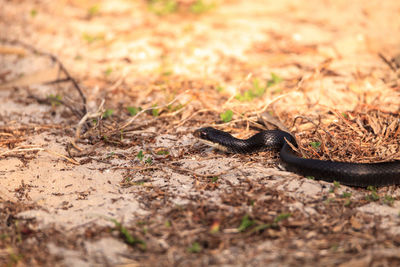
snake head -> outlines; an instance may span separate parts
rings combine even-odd
[[[203,128],[198,129],[192,134],[197,138],[201,141],[201,142],[205,144],[223,151],[228,151],[229,145],[224,141],[232,139],[232,136],[228,133],[221,131],[211,127],[205,127]]]
[[[212,140],[213,132],[218,130],[211,127],[205,127],[196,130],[193,135],[197,138],[201,140],[207,141],[211,141]]]

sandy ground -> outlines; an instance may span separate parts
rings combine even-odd
[[[228,109],[234,109],[238,128],[244,131],[249,123],[239,115],[270,108],[289,128],[294,118],[287,114],[297,114],[317,119],[320,113],[329,119],[333,111],[342,112],[376,109],[399,116],[400,86],[397,74],[378,57],[379,52],[389,59],[400,52],[400,3],[396,1],[218,1],[201,15],[191,10],[190,1],[180,1],[181,10],[160,17],[146,1],[0,1],[0,46],[0,199],[3,212],[2,233],[13,230],[19,239],[3,234],[0,256],[1,264],[83,266],[128,264],[141,265],[207,265],[246,266],[316,264],[322,266],[363,266],[392,265],[400,262],[400,189],[395,185],[373,191],[307,179],[280,169],[276,155],[266,152],[251,156],[229,155],[214,151],[196,142],[191,132],[199,127],[220,122],[219,114]],[[88,113],[95,113],[105,99],[105,108],[115,110],[110,118],[93,117],[92,130],[75,140],[79,119],[66,106],[37,100],[58,94],[77,107],[81,107],[81,100],[71,83],[44,84],[59,77],[52,61],[3,39],[21,41],[42,51],[56,55],[82,87],[87,99]],[[263,81],[270,79],[272,72],[285,79],[283,86],[250,103],[238,102],[233,96],[250,86],[254,77]],[[146,108],[159,107],[160,115],[148,111],[132,118],[125,109],[129,106]],[[248,214],[254,226],[265,226],[266,230],[238,231]],[[118,138],[108,133],[127,122],[134,127]],[[147,244],[147,250],[140,246],[141,242],[130,242],[123,228]],[[85,153],[68,153],[74,140]],[[290,128],[298,133],[313,127],[309,124]],[[183,105],[175,111],[166,110],[170,102]],[[291,214],[287,220],[281,219],[284,214]]]

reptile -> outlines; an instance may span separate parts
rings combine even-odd
[[[323,180],[329,182],[335,181],[342,184],[356,187],[381,186],[400,184],[400,161],[389,162],[369,163],[360,163],[340,162],[325,160],[310,159],[299,157],[291,147],[297,147],[296,139],[290,133],[279,130],[268,130],[262,131],[254,135],[247,139],[239,139],[226,132],[210,127],[205,127],[196,130],[193,135],[204,143],[220,150],[233,153],[252,153],[264,149],[280,149],[280,157],[284,167],[289,171],[305,176],[311,176],[318,180]]]

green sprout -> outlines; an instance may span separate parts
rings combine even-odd
[[[226,123],[232,120],[233,115],[233,111],[231,110],[226,110],[226,111],[220,114],[220,117],[222,121]]]

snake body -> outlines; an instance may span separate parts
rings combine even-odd
[[[297,146],[295,139],[292,135],[284,131],[276,130],[262,131],[247,139],[239,139],[226,132],[215,129],[211,127],[206,127],[195,130],[194,135],[202,141],[207,144],[222,150],[235,153],[250,153],[265,149],[280,149],[280,157],[285,168],[289,171],[305,176],[311,176],[317,179],[331,182],[336,181],[342,184],[359,187],[376,186],[382,186],[400,184],[400,162],[364,163],[356,163],[340,162],[302,158],[296,155],[296,153],[288,143],[289,141],[292,145]]]

